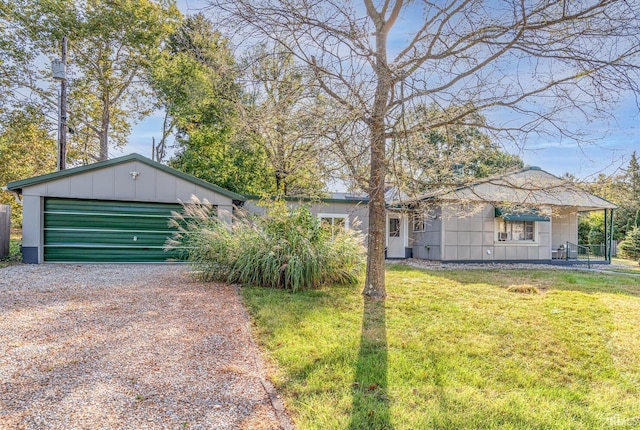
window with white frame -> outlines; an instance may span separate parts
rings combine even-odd
[[[497,218],[498,226],[498,241],[528,241],[532,242],[535,241],[535,221],[516,221],[506,220],[502,218]]]
[[[339,231],[349,230],[349,224],[348,215],[344,214],[325,214],[321,213],[318,216],[322,226],[326,229],[331,233],[332,240]]]
[[[417,214],[413,214],[412,221],[412,231],[415,232],[424,232],[425,230],[425,219],[424,215],[420,213],[415,213]]]

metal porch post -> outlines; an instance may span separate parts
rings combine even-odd
[[[606,261],[608,261],[608,256],[610,251],[609,246],[609,238],[608,217],[608,211],[605,207],[604,212],[604,256]]]
[[[614,215],[614,209],[610,209],[609,221],[610,225],[609,232],[609,239],[608,244],[609,246],[608,261],[611,262],[612,252],[613,235],[614,231],[614,225],[613,221]]]

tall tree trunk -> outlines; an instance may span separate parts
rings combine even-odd
[[[386,162],[385,156],[386,140],[386,116],[391,89],[391,74],[387,62],[387,39],[388,31],[397,17],[402,0],[397,0],[391,17],[386,21],[383,13],[377,12],[371,0],[365,2],[369,14],[373,20],[376,28],[376,54],[375,74],[377,82],[371,117],[369,124],[371,146],[370,151],[371,156],[370,165],[369,196],[369,222],[367,263],[365,283],[363,295],[376,299],[382,299],[386,298],[385,277],[385,264],[384,260],[385,242],[386,207],[385,196]]]
[[[385,157],[386,141],[385,113],[390,89],[386,64],[379,62],[377,73],[378,77],[378,82],[372,117],[370,124],[371,156],[370,166],[369,199],[368,205],[369,213],[368,248],[365,286],[362,294],[375,299],[382,299],[386,297],[385,278],[385,240],[386,208],[385,195],[386,161]]]
[[[285,186],[285,175],[280,172],[281,171],[276,171],[275,173],[276,193],[278,195],[285,195],[286,191]]]
[[[375,119],[370,128],[371,132],[371,159],[369,193],[368,249],[365,285],[363,294],[375,299],[382,299],[386,297],[385,280],[385,264],[384,260],[385,242],[385,221],[386,217],[385,196],[385,154],[384,117]]]
[[[166,142],[167,138],[173,130],[174,124],[173,119],[170,119],[168,110],[165,112],[162,129],[162,136],[160,141],[155,149],[155,155],[156,161],[161,162],[163,161],[166,155]]]
[[[104,161],[108,159],[108,138],[110,123],[110,107],[107,100],[104,105],[103,110],[101,121],[100,133],[99,140],[100,145],[99,156],[99,161]]]

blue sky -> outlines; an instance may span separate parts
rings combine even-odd
[[[600,173],[611,174],[621,167],[625,167],[632,151],[640,149],[640,141],[638,133],[638,123],[640,116],[633,95],[629,95],[616,108],[609,123],[595,122],[588,124],[581,124],[581,129],[587,133],[587,139],[592,143],[578,144],[572,141],[556,141],[546,138],[532,136],[523,143],[520,149],[505,143],[506,149],[510,152],[520,155],[526,164],[538,166],[554,174],[559,175],[569,172],[581,179],[591,179]],[[123,154],[136,152],[146,156],[151,156],[152,137],[161,138],[162,112],[157,112],[133,127],[129,143],[123,150]],[[206,3],[200,0],[179,0],[178,5],[181,11],[186,14],[198,12]],[[112,155],[117,155],[117,149]]]

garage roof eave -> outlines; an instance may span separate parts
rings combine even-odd
[[[145,164],[187,181],[235,200],[242,201],[247,201],[244,196],[200,179],[152,160],[137,153],[134,153],[120,157],[83,166],[76,167],[47,174],[8,183],[6,188],[10,191],[14,191],[21,192],[23,188],[71,176],[128,162],[137,161]]]

